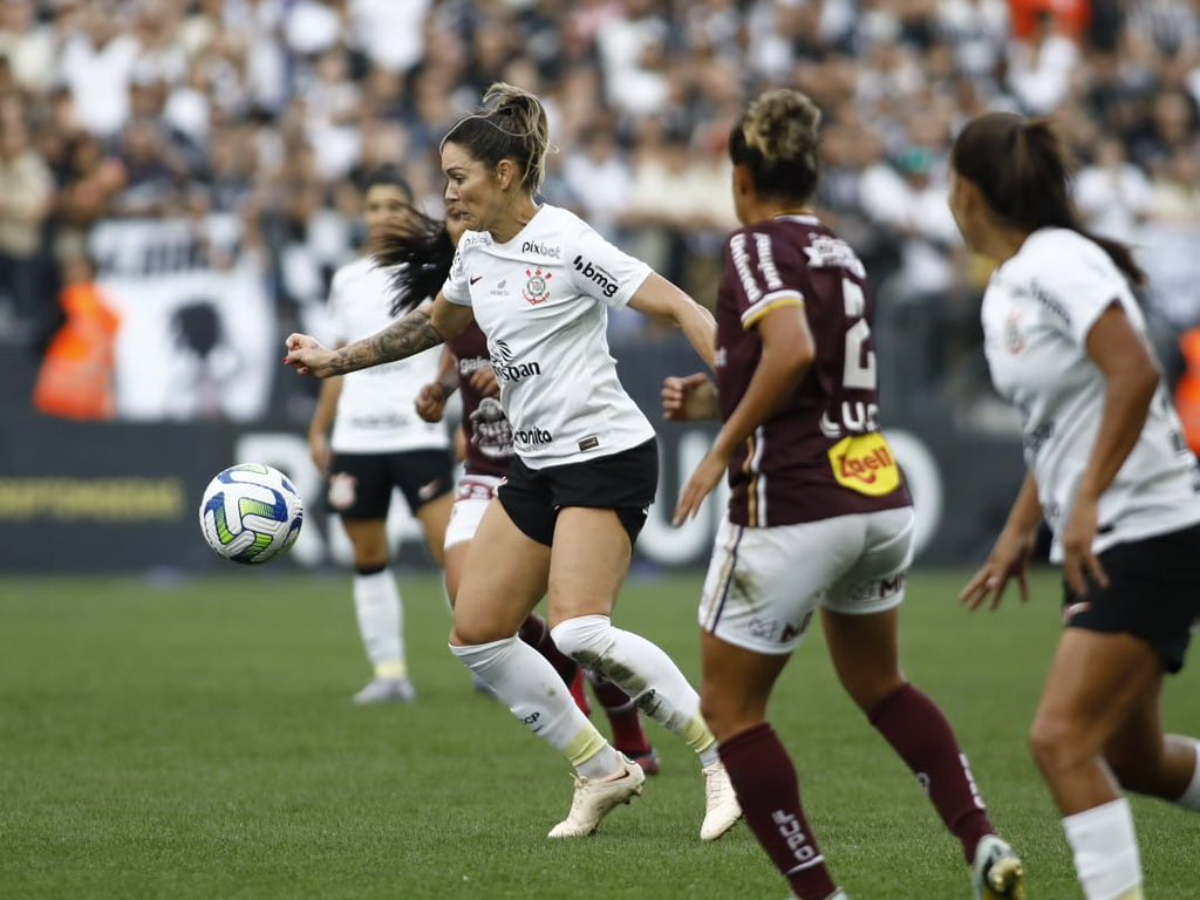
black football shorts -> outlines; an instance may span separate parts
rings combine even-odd
[[[331,511],[349,520],[386,519],[393,488],[399,488],[413,514],[426,504],[450,492],[454,485],[453,458],[448,450],[426,449],[398,452],[353,454],[336,452],[331,462],[328,483],[327,502]]]
[[[1175,674],[1182,669],[1193,629],[1200,623],[1200,524],[1182,530],[1113,546],[1098,556],[1110,582],[1108,589],[1091,586],[1086,597],[1078,597],[1064,586],[1064,603],[1067,627],[1081,628],[1102,633],[1130,633],[1148,642],[1162,658],[1164,670]]]
[[[632,543],[636,542],[656,493],[658,478],[658,453],[656,440],[652,438],[641,445],[609,456],[532,470],[517,457],[512,461],[507,479],[499,488],[497,496],[510,518],[525,535],[547,546],[551,546],[558,513],[564,506],[615,510]]]

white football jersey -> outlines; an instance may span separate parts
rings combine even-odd
[[[345,375],[331,438],[332,451],[342,453],[381,453],[449,447],[449,438],[443,425],[424,422],[415,412],[415,401],[422,386],[436,380],[441,347],[427,350],[410,358]],[[392,293],[389,282],[389,270],[378,269],[368,256],[339,268],[333,277],[329,302],[338,344],[347,343],[371,336],[395,322],[389,311]]]
[[[1070,229],[1046,228],[1029,235],[1018,253],[995,271],[987,288],[982,309],[985,350],[995,387],[1021,414],[1025,462],[1036,478],[1043,512],[1054,536],[1050,559],[1062,560],[1061,536],[1068,523],[1076,488],[1089,462],[1103,415],[1107,380],[1086,352],[1087,333],[1112,303],[1120,303],[1132,326],[1145,338],[1145,320],[1124,276],[1100,246]],[[1136,446],[1100,500],[1098,532],[1092,549],[1098,553],[1113,545],[1178,530],[1200,521],[1196,461],[1183,439],[1180,424],[1164,387],[1160,386]]]
[[[655,436],[649,421],[621,386],[607,340],[607,308],[626,305],[651,272],[650,267],[615,248],[578,217],[563,209],[544,204],[527,226],[508,243],[497,244],[488,233],[466,232],[442,292],[450,303],[472,306],[476,321],[488,339],[489,352],[501,389],[501,401],[512,427],[516,454],[533,469],[611,455],[638,446]]]

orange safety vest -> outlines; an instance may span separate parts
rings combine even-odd
[[[1175,400],[1177,411],[1182,423],[1186,440],[1194,453],[1200,454],[1200,328],[1195,328],[1184,333],[1180,339],[1180,345],[1187,368],[1176,387]]]
[[[34,406],[46,415],[79,420],[106,420],[114,418],[115,337],[120,325],[120,318],[105,302],[94,283],[85,283],[67,287],[62,293],[60,301],[68,319],[51,343],[39,372],[33,395]]]
[[[1060,30],[1068,36],[1075,39],[1081,38],[1091,23],[1092,13],[1090,0],[1009,0],[1012,33],[1019,38],[1027,38],[1034,32],[1038,16],[1048,13],[1055,19]]]

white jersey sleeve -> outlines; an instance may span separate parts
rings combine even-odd
[[[583,226],[575,237],[574,252],[568,271],[572,286],[580,295],[592,297],[612,307],[626,306],[652,271],[647,264],[623,252],[607,241],[589,226]]]
[[[464,251],[469,245],[467,241],[472,233],[467,233],[463,237],[453,259],[448,276],[442,287],[441,292],[447,301],[456,305],[470,307],[472,303],[463,255]]]
[[[1060,252],[1038,269],[1032,284],[1034,294],[1050,315],[1049,319],[1061,328],[1062,333],[1080,347],[1085,347],[1090,330],[1103,313],[1113,304],[1122,305],[1124,286],[1110,259],[1100,246],[1073,232],[1062,231],[1057,234]]]

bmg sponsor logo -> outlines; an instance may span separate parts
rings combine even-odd
[[[606,298],[614,297],[619,287],[619,281],[604,269],[585,259],[581,255],[577,255],[572,262],[576,271],[597,285]]]

